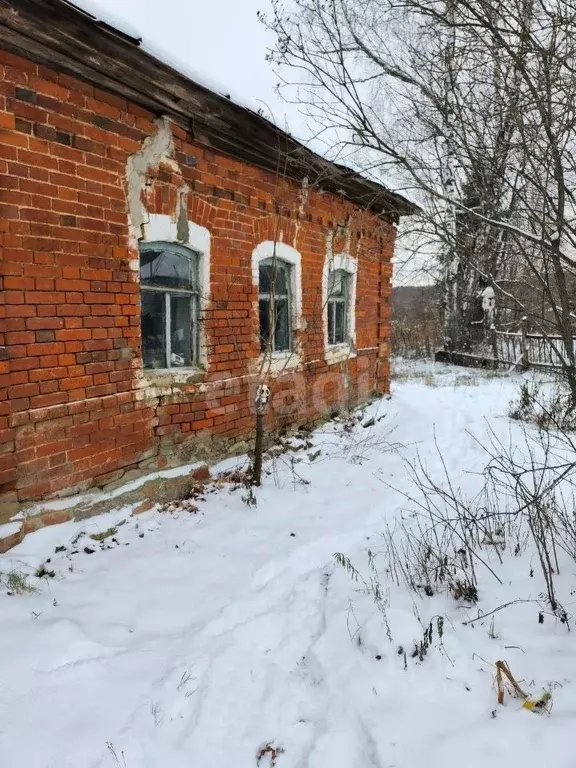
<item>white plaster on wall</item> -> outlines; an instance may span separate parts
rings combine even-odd
[[[126,166],[127,196],[129,215],[129,234],[131,243],[135,246],[142,235],[142,228],[149,220],[149,215],[142,198],[149,168],[156,168],[163,163],[178,173],[179,167],[173,158],[174,148],[174,143],[171,124],[168,118],[160,117],[155,121],[157,128],[155,133],[145,139],[140,150],[129,157]]]

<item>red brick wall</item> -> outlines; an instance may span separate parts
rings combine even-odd
[[[304,331],[300,335],[302,366],[274,381],[270,426],[319,418],[328,408],[365,398],[371,390],[388,391],[389,296],[394,227],[336,197],[300,185],[201,147],[182,129],[173,125],[174,151],[172,161],[148,169],[143,200],[148,212],[176,216],[183,184],[187,184],[187,218],[211,232],[210,300],[203,317],[209,370],[187,381],[151,383],[143,375],[140,354],[139,287],[135,243],[130,237],[126,183],[128,158],[141,150],[143,141],[156,132],[155,116],[115,96],[5,52],[0,53],[0,502],[8,511],[14,504],[109,482],[128,469],[150,470],[196,457],[214,436],[234,440],[250,435],[254,421],[249,400],[259,353],[251,256],[255,247],[264,240],[281,239],[301,252]],[[334,253],[343,248],[345,239],[359,263],[356,316],[357,359],[331,367],[325,363],[321,305],[321,281],[328,233],[335,233]]]

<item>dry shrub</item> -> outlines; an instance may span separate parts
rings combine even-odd
[[[557,382],[550,391],[544,392],[538,382],[534,381],[529,383],[525,381],[521,386],[518,396],[509,405],[509,415],[512,419],[535,425],[542,429],[554,429],[564,431],[576,431],[576,412],[568,388],[561,382]]]

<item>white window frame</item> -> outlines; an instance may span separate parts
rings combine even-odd
[[[205,325],[203,319],[210,300],[210,261],[211,237],[209,229],[188,220],[188,239],[184,241],[178,239],[178,224],[171,216],[160,214],[149,214],[149,220],[143,225],[144,237],[140,239],[139,244],[144,245],[159,243],[172,244],[186,247],[197,255],[198,295],[197,317],[198,321],[198,329],[195,335],[196,339],[195,362],[192,366],[155,369],[143,369],[144,376],[169,375],[174,378],[181,376],[187,377],[191,374],[206,371],[208,366],[207,345],[205,330]],[[178,293],[178,289],[167,292]]]
[[[328,253],[324,264],[322,282],[322,306],[325,359],[328,364],[336,364],[356,355],[356,306],[358,262],[356,258],[347,253],[343,253],[333,256]],[[348,301],[346,322],[347,332],[347,340],[343,343],[329,344],[328,333],[328,301],[329,277],[331,272],[340,270],[345,272],[349,275],[348,286]]]
[[[178,253],[184,257],[193,259],[195,276],[195,287],[187,289],[141,284],[141,296],[145,293],[151,293],[162,294],[164,298],[165,342],[166,366],[159,369],[151,368],[145,368],[145,370],[181,370],[183,366],[175,366],[171,364],[172,350],[171,316],[172,310],[171,297],[176,296],[188,297],[190,301],[190,310],[193,332],[190,339],[191,343],[191,367],[197,367],[198,361],[198,343],[200,319],[199,301],[200,293],[200,285],[199,266],[200,254],[186,246],[180,244],[163,241],[140,242],[140,256],[152,249],[169,252]]]
[[[351,278],[350,273],[344,270],[336,270],[330,269],[328,275],[328,286],[329,292],[327,296],[327,313],[328,319],[327,323],[328,333],[328,342],[329,346],[333,346],[348,343],[349,333],[350,300]],[[330,315],[333,314],[333,332],[336,336],[336,312],[332,310],[332,306],[336,307],[340,305],[344,306],[344,312],[342,334],[342,341],[332,341],[330,338]],[[334,273],[342,276],[342,293],[334,295],[330,290],[331,278]]]
[[[270,327],[270,338],[269,342],[273,353],[279,353],[287,354],[291,352],[294,345],[294,335],[292,325],[292,288],[291,284],[292,280],[292,272],[293,266],[279,258],[275,260],[273,258],[259,261],[259,302],[264,299],[268,302],[270,310],[276,303],[277,299],[287,301],[288,313],[288,348],[283,350],[275,350],[275,327]],[[277,265],[284,271],[287,277],[287,281],[286,294],[280,294],[274,285],[274,292],[262,293],[260,287],[260,270],[263,265]]]
[[[277,373],[289,368],[297,367],[301,361],[301,354],[298,333],[302,326],[302,294],[301,255],[296,249],[282,242],[264,241],[255,248],[252,255],[252,279],[257,298],[254,307],[254,311],[259,323],[259,268],[261,262],[275,258],[289,265],[290,293],[291,350],[275,352],[261,352],[258,359],[258,363],[260,367],[269,361],[270,365],[270,372]]]

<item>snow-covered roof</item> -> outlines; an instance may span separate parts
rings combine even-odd
[[[60,1],[79,9],[96,19],[106,24],[125,35],[139,41],[143,40],[139,30],[120,15],[111,11],[95,0],[62,0]]]
[[[260,107],[257,101],[246,96],[231,88],[229,84],[222,83],[205,71],[194,67],[180,57],[160,46],[155,40],[148,38],[130,22],[124,17],[94,0],[60,0],[83,11],[97,21],[104,24],[130,38],[144,51],[160,61],[171,67],[196,83],[215,93],[231,100],[236,104],[245,108],[258,112]]]

